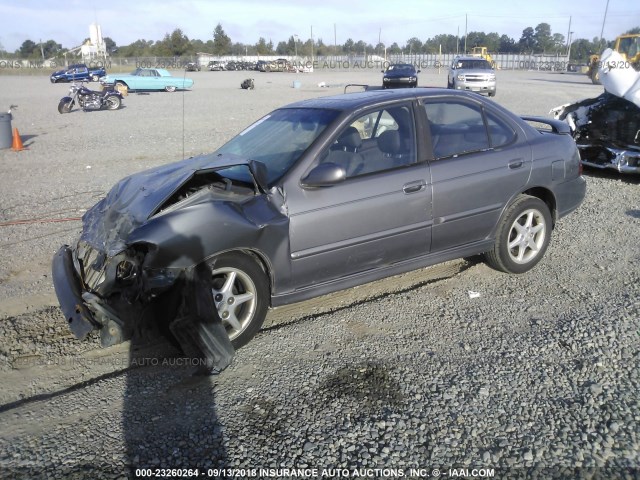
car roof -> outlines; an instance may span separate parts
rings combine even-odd
[[[423,88],[399,89],[380,89],[329,96],[312,98],[293,103],[282,107],[283,108],[319,108],[339,110],[354,110],[359,108],[395,100],[409,100],[419,97],[444,95],[457,96],[465,98],[471,98],[477,100],[477,94],[442,88]]]
[[[484,58],[479,56],[475,56],[468,55],[464,56],[459,56],[455,58],[456,61],[467,60],[483,60],[488,61]]]

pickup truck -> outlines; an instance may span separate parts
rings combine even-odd
[[[106,75],[106,71],[103,67],[95,68],[89,68],[84,64],[74,64],[68,66],[66,69],[57,71],[51,74],[50,79],[51,83],[79,81],[97,81],[102,77]]]

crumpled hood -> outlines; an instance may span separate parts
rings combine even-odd
[[[80,239],[111,256],[118,253],[124,249],[126,239],[133,230],[146,222],[166,200],[198,171],[247,164],[247,162],[236,157],[212,153],[207,155],[192,158],[140,172],[127,177],[118,182],[109,192],[107,196],[86,212],[83,217],[83,231]]]

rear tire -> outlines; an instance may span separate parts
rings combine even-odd
[[[92,81],[97,82],[98,82],[100,77],[96,74],[95,74],[91,76]]]
[[[175,92],[177,88],[178,87],[172,86],[166,86],[165,89],[167,92]]]
[[[520,195],[505,211],[498,225],[494,247],[491,251],[485,253],[485,258],[488,264],[495,269],[508,273],[518,274],[527,272],[535,266],[542,258],[549,244],[552,227],[552,219],[548,206],[540,199],[527,195]]]
[[[252,257],[239,253],[233,252],[218,256],[207,262],[212,272],[212,289],[216,308],[233,346],[237,349],[245,345],[255,336],[262,326],[266,316],[269,303],[270,292],[268,278],[261,266]]]
[[[108,110],[116,110],[120,108],[121,104],[121,99],[118,97],[113,95],[108,97],[105,101]]]

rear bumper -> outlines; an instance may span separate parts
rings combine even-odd
[[[82,284],[76,273],[73,263],[72,252],[70,246],[64,245],[55,255],[52,262],[52,275],[54,287],[61,309],[69,325],[69,327],[77,338],[83,339],[93,330],[102,326],[95,318],[84,302],[82,296]]]
[[[563,183],[562,182],[556,192],[556,198],[558,209],[558,213],[557,217],[560,218],[570,213],[579,207],[585,198],[586,192],[586,180],[581,176]]]

